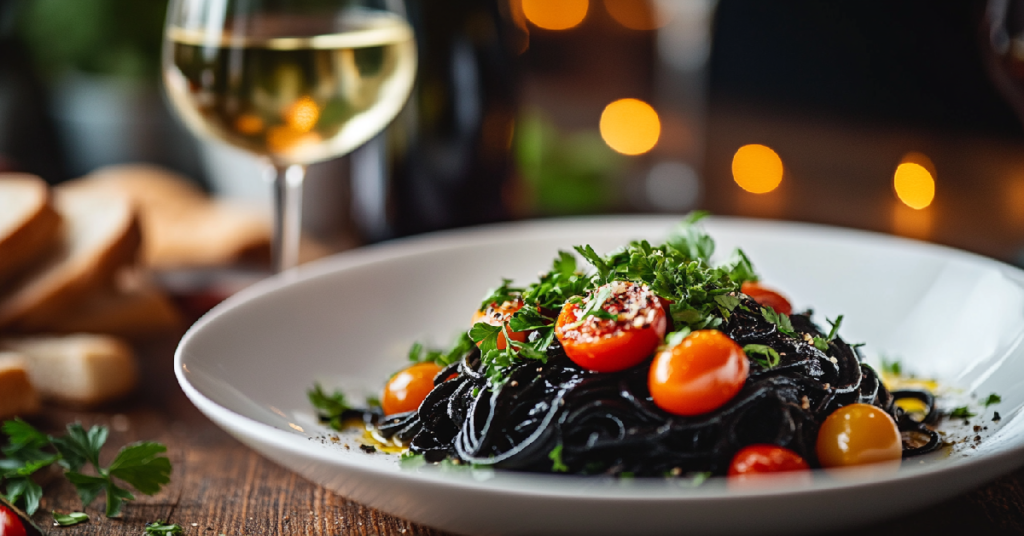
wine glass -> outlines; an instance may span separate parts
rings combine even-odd
[[[346,154],[381,131],[397,115],[409,96],[415,77],[417,58],[414,37],[401,0],[171,0],[164,35],[163,65],[164,84],[172,106],[191,131],[238,146],[264,160],[274,171],[274,229],[272,256],[274,269],[279,272],[297,265],[301,226],[301,191],[307,165]]]

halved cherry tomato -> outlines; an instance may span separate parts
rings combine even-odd
[[[663,349],[655,358],[649,371],[649,388],[654,402],[665,411],[679,415],[690,416],[705,413],[720,407],[734,397],[745,383],[749,370],[749,361],[741,347],[729,337],[717,330],[700,330],[692,333],[676,346]]]
[[[808,464],[800,455],[789,449],[775,445],[761,444],[755,444],[743,448],[733,457],[728,472],[729,478],[743,479],[752,475],[801,471],[810,476]]]
[[[746,281],[741,286],[741,292],[748,296],[760,305],[769,306],[777,312],[788,315],[792,314],[792,306],[788,300],[781,294],[756,282]]]
[[[513,301],[507,301],[499,305],[494,303],[490,304],[485,311],[476,311],[473,317],[472,324],[483,322],[493,326],[506,326],[509,320],[513,314],[523,307],[523,301],[518,299]],[[518,332],[509,330],[509,336],[514,341],[521,342],[525,342],[528,332]],[[504,350],[507,346],[504,330],[498,334],[497,343],[498,350]]]
[[[827,417],[820,427],[816,443],[816,452],[822,467],[830,468],[875,464],[872,468],[887,472],[894,471],[899,468],[902,456],[902,444],[900,432],[893,418],[883,410],[870,404],[856,403],[839,408]]]
[[[641,362],[653,353],[664,336],[666,328],[666,314],[658,297],[644,285],[621,281],[615,281],[597,289],[579,305],[567,303],[563,306],[555,325],[555,334],[570,359],[583,368],[598,372],[612,372],[626,369]],[[595,315],[579,318],[591,299],[595,299],[606,287],[612,293],[600,308],[616,317],[613,319],[601,318]]]
[[[385,386],[381,403],[385,415],[389,415],[417,410],[425,398],[434,388],[434,379],[442,368],[436,364],[428,362],[415,364],[399,372],[392,377]]]
[[[26,536],[26,530],[17,515],[11,510],[5,506],[0,505],[0,536]]]

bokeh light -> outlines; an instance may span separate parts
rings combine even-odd
[[[291,105],[285,112],[284,117],[287,124],[293,129],[302,133],[309,132],[315,126],[319,119],[320,113],[320,109],[314,100],[308,96],[304,96]]]
[[[629,29],[638,30],[651,30],[659,28],[667,24],[670,16],[658,7],[653,0],[604,0],[604,5],[606,10],[616,22]]]
[[[906,205],[914,209],[919,210],[926,208],[932,203],[935,195],[935,182],[931,172],[926,167],[919,163],[905,161],[898,166],[894,175],[893,185],[899,199]]]
[[[601,116],[599,128],[603,140],[615,151],[628,155],[638,155],[650,151],[657,143],[660,137],[661,125],[657,112],[647,103],[637,99],[625,98],[613,102],[606,106]]]
[[[540,28],[551,30],[563,30],[575,27],[583,21],[587,14],[589,7],[589,0],[522,0],[523,13],[528,21]]]
[[[738,149],[733,157],[732,170],[735,182],[743,189],[751,193],[760,194],[771,192],[779,186],[783,177],[783,167],[782,160],[776,152],[767,146],[756,144],[748,144]]]

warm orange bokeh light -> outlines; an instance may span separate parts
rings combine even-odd
[[[638,99],[624,98],[613,102],[606,106],[601,116],[599,126],[602,139],[615,151],[628,155],[638,155],[648,152],[657,144],[661,131],[660,120],[656,111],[648,104]]]
[[[525,18],[538,27],[550,30],[562,30],[575,27],[583,21],[587,14],[589,6],[589,0],[522,0],[522,7]]]
[[[604,0],[605,9],[618,23],[627,28],[635,30],[653,30],[665,25],[667,17],[659,11],[653,0]]]
[[[304,133],[310,131],[316,124],[319,119],[320,111],[319,107],[312,98],[306,96],[299,99],[288,108],[284,115],[285,120],[289,127],[296,131]]]
[[[735,182],[746,191],[757,194],[771,192],[779,186],[783,177],[783,167],[782,160],[776,152],[767,146],[756,144],[749,144],[738,149],[734,156],[732,163],[732,170]]]
[[[933,201],[935,194],[935,181],[928,169],[920,164],[912,162],[904,162],[897,167],[893,182],[896,193],[900,200],[909,207],[919,210],[929,206]]]

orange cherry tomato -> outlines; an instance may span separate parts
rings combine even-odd
[[[788,300],[781,294],[756,282],[746,281],[741,286],[741,292],[749,297],[759,304],[765,306],[769,306],[777,312],[788,315],[792,314],[792,306]]]
[[[644,285],[621,281],[616,281],[598,288],[579,305],[567,303],[563,306],[555,325],[555,335],[563,347],[567,356],[578,365],[589,370],[599,372],[612,372],[626,369],[640,363],[653,353],[664,337],[667,323],[665,312],[658,297]],[[616,318],[610,319],[593,316],[578,318],[591,299],[595,299],[606,287],[612,293],[601,308]]]
[[[757,444],[748,446],[740,450],[732,460],[728,472],[730,480],[741,481],[752,479],[760,475],[776,473],[799,472],[801,479],[806,475],[806,481],[810,481],[810,469],[808,464],[800,455],[789,449],[775,445]]]
[[[483,322],[493,326],[506,326],[512,315],[523,307],[523,301],[518,299],[513,301],[507,301],[499,305],[493,303],[489,305],[485,311],[478,311],[473,315],[472,324]],[[528,332],[517,332],[509,330],[509,336],[514,341],[521,342],[525,342]],[[504,330],[498,334],[497,343],[497,347],[500,351],[506,349],[507,345]]]
[[[649,371],[649,388],[654,402],[665,411],[678,415],[690,416],[705,413],[720,407],[736,395],[745,383],[749,370],[749,361],[741,347],[729,337],[717,330],[700,330],[692,333],[676,346],[663,349],[655,358]]]
[[[15,513],[5,506],[0,505],[0,536],[26,536],[26,531],[23,524]]]
[[[425,398],[434,388],[433,380],[442,369],[438,364],[428,362],[415,364],[399,372],[392,377],[385,386],[381,403],[385,415],[389,415],[417,410]]]
[[[827,417],[820,427],[816,443],[816,452],[822,467],[831,468],[876,464],[872,468],[887,472],[894,471],[899,468],[902,456],[901,434],[893,418],[883,410],[870,404],[855,403],[839,408]]]

